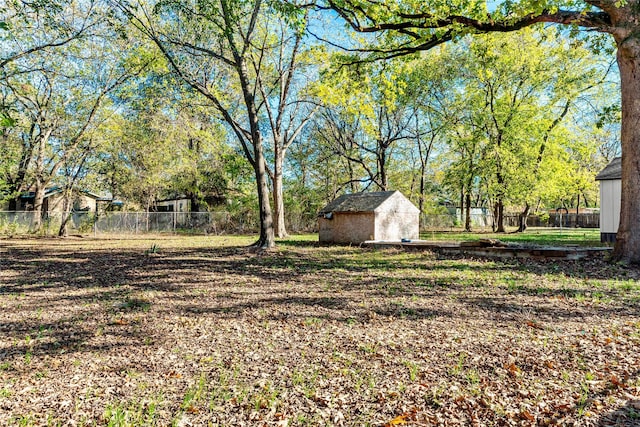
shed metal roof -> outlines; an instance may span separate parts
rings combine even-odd
[[[337,198],[324,207],[320,212],[322,214],[333,212],[372,212],[374,211],[398,191],[386,191],[382,192],[375,192],[346,194]]]
[[[622,169],[621,162],[621,157],[616,157],[596,176],[595,180],[614,180],[621,179],[621,173]]]

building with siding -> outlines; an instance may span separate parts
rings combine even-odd
[[[600,185],[600,233],[602,242],[615,242],[620,218],[621,192],[621,157],[617,157],[610,162],[596,177]]]
[[[191,199],[184,197],[180,198],[160,200],[156,202],[155,207],[155,211],[160,212],[191,212]]]
[[[71,193],[71,205],[68,209],[78,212],[96,212],[98,203],[106,201],[111,199],[102,198],[98,195],[89,191],[74,189]],[[58,214],[62,213],[64,206],[63,200],[64,193],[62,188],[56,186],[47,188],[45,191],[42,208],[43,215],[52,214]],[[17,198],[15,209],[10,209],[13,211],[32,211],[34,207],[35,195],[35,191],[31,190],[23,193]],[[5,202],[4,204],[0,204],[0,211],[5,210],[9,210],[9,203]]]

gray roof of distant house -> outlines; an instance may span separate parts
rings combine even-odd
[[[595,180],[614,180],[621,179],[621,173],[622,169],[621,164],[621,157],[616,157],[596,176]]]
[[[393,195],[397,192],[395,191],[385,191],[383,192],[375,192],[346,194],[337,198],[324,207],[319,213],[340,212],[371,212],[378,208],[382,204]]]

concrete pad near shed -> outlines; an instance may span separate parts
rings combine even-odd
[[[513,258],[546,259],[563,260],[577,260],[592,256],[602,256],[611,252],[612,248],[602,247],[562,247],[540,246],[527,246],[496,241],[450,242],[439,242],[421,240],[401,241],[371,241],[363,242],[362,247],[384,248],[393,247],[408,250],[426,250],[444,254],[461,254],[474,257],[480,257],[506,259]]]

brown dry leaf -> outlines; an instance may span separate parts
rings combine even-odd
[[[526,410],[524,410],[520,412],[520,417],[523,419],[530,421],[534,421],[535,419],[535,417],[528,411]]]
[[[517,376],[521,373],[521,369],[514,363],[509,364],[511,365],[506,366],[506,368],[513,377]]]
[[[167,375],[171,378],[182,378],[182,374],[179,374],[181,373],[174,371],[172,371]]]
[[[384,427],[388,427],[407,424],[407,420],[408,416],[407,417],[406,413],[395,418],[384,424]]]
[[[613,374],[610,378],[611,383],[615,386],[621,388],[626,388],[627,386],[614,375]]]
[[[389,427],[397,425],[402,425],[407,424],[407,422],[411,420],[415,420],[415,416],[417,412],[417,409],[413,408],[410,412],[406,412],[390,421],[384,424],[384,427]]]
[[[541,329],[540,330],[544,329],[543,327],[536,322],[532,321],[528,321],[526,322],[527,326],[537,329]]]
[[[190,405],[190,406],[186,408],[186,412],[192,414],[198,414],[200,412],[198,408],[192,405]]]

